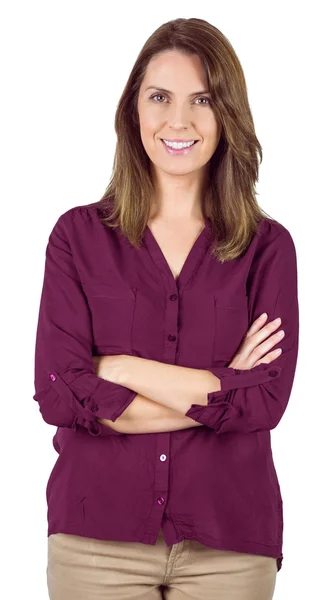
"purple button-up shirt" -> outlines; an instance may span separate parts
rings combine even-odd
[[[270,433],[281,420],[289,400],[296,368],[299,329],[296,252],[291,235],[283,225],[269,218],[262,220],[248,248],[240,258],[222,264],[209,252],[212,242],[212,228],[209,220],[191,248],[177,281],[151,231],[147,226],[141,248],[134,248],[118,228],[109,229],[100,222],[97,205],[93,204],[71,208],[59,217],[49,236],[35,347],[35,394],[43,419],[57,428],[52,444],[59,455],[50,474],[46,490],[48,509],[48,535],[59,532],[106,540],[137,542],[154,545],[161,527],[168,547],[185,539],[194,539],[211,548],[276,557],[279,571],[282,565],[283,508],[279,484],[272,456]],[[97,421],[96,416],[116,421],[138,393],[133,390],[97,377],[92,355],[126,354],[185,367],[209,370],[221,380],[221,390],[207,394],[207,405],[192,405],[185,415],[204,425],[178,431],[141,434],[119,433]],[[277,345],[283,353],[271,363],[244,370],[227,367],[251,324],[263,312],[268,312],[268,322],[280,315],[286,336]]]

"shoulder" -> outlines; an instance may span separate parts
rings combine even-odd
[[[60,215],[58,219],[62,222],[67,224],[74,221],[78,219],[83,220],[87,220],[98,219],[98,202],[93,202],[95,203],[91,203],[84,205],[78,205],[70,208],[66,211]]]
[[[98,202],[94,202],[86,205],[78,205],[70,208],[58,216],[54,225],[53,229],[63,229],[67,235],[77,229],[88,228],[95,224],[96,225],[100,224],[98,209]]]
[[[291,233],[288,228],[278,221],[271,218],[265,217],[259,222],[258,226],[246,255],[248,261],[249,261],[251,273],[255,273],[265,269],[269,272],[276,270],[280,271],[297,269],[297,255],[294,241]]]
[[[291,233],[288,228],[278,221],[269,217],[265,217],[259,224],[256,234],[257,247],[267,247],[271,245],[274,248],[282,248],[292,250],[295,252],[295,244]]]

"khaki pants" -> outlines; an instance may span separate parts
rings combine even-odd
[[[196,541],[185,540],[168,548],[161,531],[155,546],[132,542],[106,541],[60,533],[49,535],[48,540],[48,554],[47,581],[50,600],[183,600],[187,599],[220,600],[272,600],[274,592],[277,572],[276,559],[265,556],[211,549]]]

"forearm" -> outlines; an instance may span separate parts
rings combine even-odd
[[[120,417],[113,422],[107,419],[98,418],[97,420],[107,425],[113,429],[121,433],[149,433],[166,432],[197,427],[203,425],[173,409],[167,407],[138,394]]]
[[[118,376],[119,380],[118,383],[127,387],[135,391],[142,396],[149,398],[155,402],[182,413],[184,416],[192,404],[196,404],[207,405],[207,393],[220,390],[220,379],[207,370],[190,368],[160,362],[133,356],[125,355],[123,358],[123,363]]]

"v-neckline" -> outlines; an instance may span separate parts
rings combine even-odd
[[[205,221],[205,225],[194,242],[187,256],[179,274],[176,279],[159,244],[150,228],[146,225],[144,236],[145,245],[152,257],[168,287],[170,289],[171,286],[184,289],[193,273],[198,262],[203,256],[206,246],[207,241],[211,232],[211,225],[210,220],[206,216]]]

